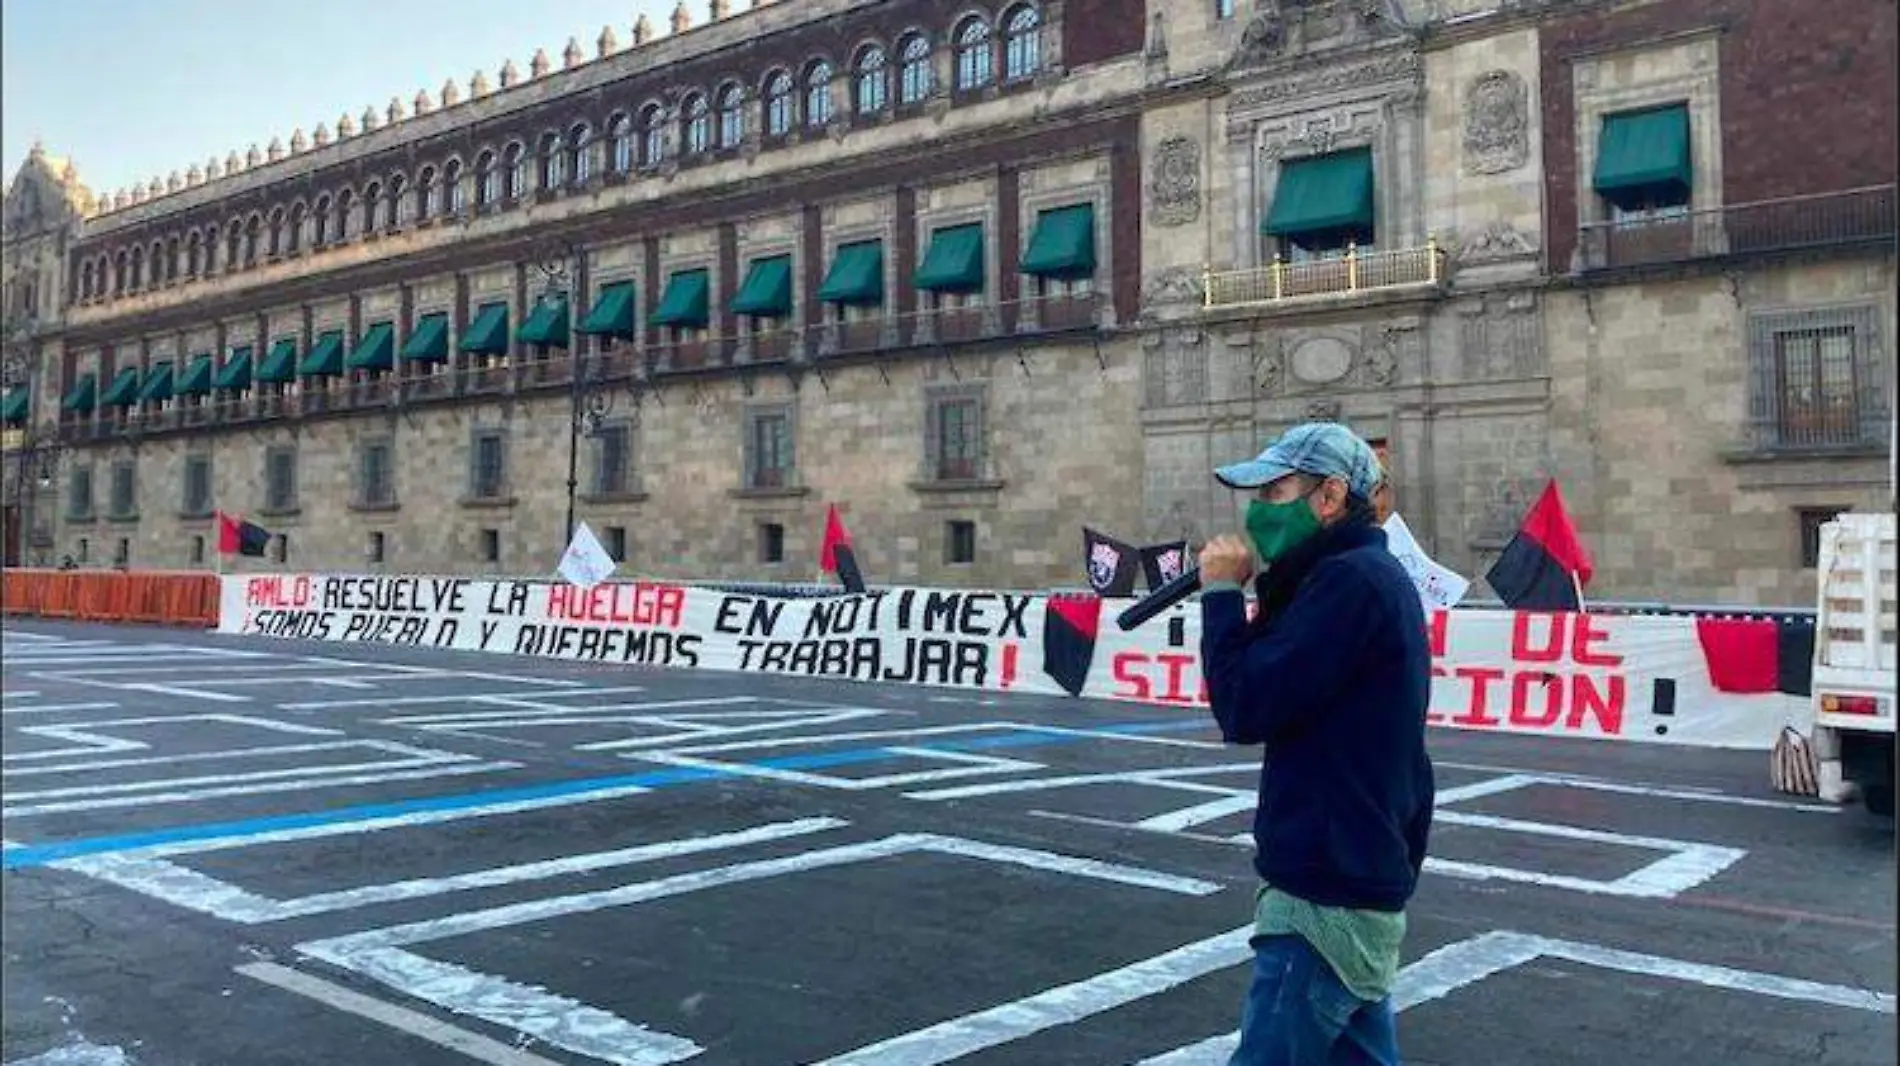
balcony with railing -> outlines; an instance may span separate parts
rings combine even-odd
[[[1209,310],[1233,307],[1292,304],[1382,292],[1431,291],[1445,284],[1448,255],[1432,238],[1422,247],[1383,251],[1364,252],[1350,245],[1342,257],[1291,262],[1279,257],[1264,266],[1240,270],[1204,273],[1203,306]]]
[[[1876,245],[1894,240],[1896,233],[1895,185],[1883,185],[1845,191],[1723,206],[1713,209],[1662,214],[1583,225],[1579,230],[1578,265],[1583,272],[1672,264],[1717,257]]]

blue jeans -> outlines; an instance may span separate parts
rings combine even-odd
[[[1343,984],[1323,957],[1302,936],[1279,935],[1254,938],[1255,966],[1251,985],[1244,1008],[1240,1044],[1228,1066],[1400,1066],[1394,1020],[1389,998],[1375,1003],[1358,998]]]

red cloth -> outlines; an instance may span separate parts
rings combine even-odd
[[[241,547],[240,529],[237,521],[221,512],[217,512],[218,544],[217,550],[221,554],[237,554]]]
[[[1697,635],[1703,650],[1711,682],[1717,691],[1734,694],[1770,693],[1779,691],[1779,628],[1776,622],[1769,620],[1722,618],[1699,618],[1697,622]]]
[[[1566,511],[1557,483],[1551,479],[1524,521],[1521,531],[1537,542],[1563,571],[1576,573],[1579,584],[1588,585],[1593,575],[1593,563]]]
[[[838,571],[836,551],[839,546],[851,547],[851,539],[842,522],[835,504],[829,505],[821,552],[821,571],[833,574]]]

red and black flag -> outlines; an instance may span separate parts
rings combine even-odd
[[[1139,551],[1129,544],[1084,526],[1085,569],[1090,587],[1100,597],[1125,598],[1134,595],[1137,581],[1141,574],[1141,556]]]
[[[1101,600],[1095,596],[1055,595],[1046,599],[1043,638],[1044,672],[1072,696],[1079,696],[1086,687],[1098,635]]]
[[[222,555],[238,554],[244,556],[263,557],[266,553],[271,534],[264,528],[246,520],[218,512],[217,516],[218,536],[218,552]]]
[[[1698,639],[1705,658],[1712,686],[1719,692],[1735,694],[1779,693],[1798,696],[1811,696],[1815,632],[1815,624],[1812,618],[1792,617],[1779,618],[1699,617],[1696,621]]]
[[[1516,533],[1486,575],[1487,582],[1509,608],[1516,610],[1580,611],[1580,588],[1591,580],[1594,567],[1566,511],[1555,479],[1549,482]]]
[[[1156,591],[1168,582],[1180,576],[1186,569],[1188,556],[1186,540],[1148,546],[1140,550],[1141,560],[1149,591]]]
[[[843,524],[835,504],[829,506],[821,551],[821,568],[824,572],[837,574],[846,592],[856,594],[865,592],[865,584],[857,563],[850,536]]]

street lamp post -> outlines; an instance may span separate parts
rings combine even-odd
[[[19,504],[20,558],[23,563],[35,547],[34,506],[37,488],[50,488],[56,469],[60,450],[56,425],[49,421],[36,436],[30,423],[20,433],[16,451],[15,490]],[[33,389],[35,359],[30,345],[35,323],[30,316],[11,318],[0,331],[0,347],[4,347],[4,356],[0,360],[0,385],[6,389],[21,388]]]
[[[581,357],[578,340],[570,322],[569,336],[570,368],[570,428],[567,461],[565,537],[563,547],[572,542],[576,525],[575,512],[578,484],[578,445],[583,434],[591,436],[614,405],[609,383],[602,381],[594,357]],[[567,240],[557,239],[538,259],[536,266],[543,278],[541,299],[566,301],[570,318],[575,310],[571,295],[571,280],[577,271],[572,268],[578,257],[578,249]]]

